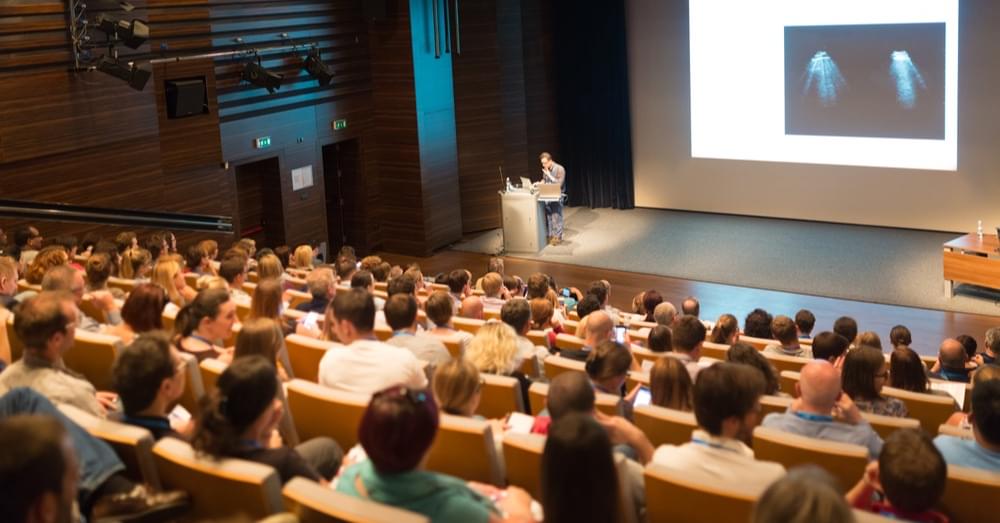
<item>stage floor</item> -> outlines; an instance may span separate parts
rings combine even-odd
[[[958,234],[701,213],[644,209],[627,210],[566,208],[564,245],[548,246],[536,255],[514,253],[510,255],[536,260],[652,274],[697,281],[901,306],[1000,316],[1000,294],[971,286],[959,286],[953,299],[945,297],[942,273],[942,244]],[[502,251],[502,232],[495,230],[475,235],[451,248],[462,251],[492,254]]]

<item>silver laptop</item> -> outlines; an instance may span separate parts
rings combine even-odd
[[[527,189],[531,187],[532,183],[530,179],[524,176],[520,177],[521,187]]]
[[[561,198],[561,189],[560,184],[543,183],[539,185],[539,199],[556,201]]]

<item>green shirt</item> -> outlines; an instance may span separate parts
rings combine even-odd
[[[487,522],[494,508],[491,501],[467,487],[464,481],[451,476],[422,470],[417,470],[396,474],[379,474],[369,459],[348,468],[337,481],[337,491],[364,498],[356,487],[355,480],[360,476],[369,498],[374,501],[424,515],[430,518],[432,522]]]

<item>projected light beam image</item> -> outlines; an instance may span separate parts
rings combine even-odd
[[[909,54],[905,49],[901,51],[893,51],[891,55],[890,73],[895,81],[897,94],[897,100],[901,106],[907,109],[913,109],[917,101],[917,87],[926,91],[927,86],[919,70],[913,62]]]
[[[805,74],[806,80],[803,94],[808,96],[814,85],[821,104],[825,107],[831,107],[836,105],[839,93],[846,87],[846,82],[836,63],[826,51],[817,51],[810,61]]]

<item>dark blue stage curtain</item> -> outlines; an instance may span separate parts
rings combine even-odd
[[[554,22],[558,135],[561,156],[555,160],[566,166],[568,203],[572,206],[607,207],[625,209],[634,208],[633,171],[631,144],[627,44],[624,0],[603,0],[599,2],[581,2],[577,0],[555,0]]]

